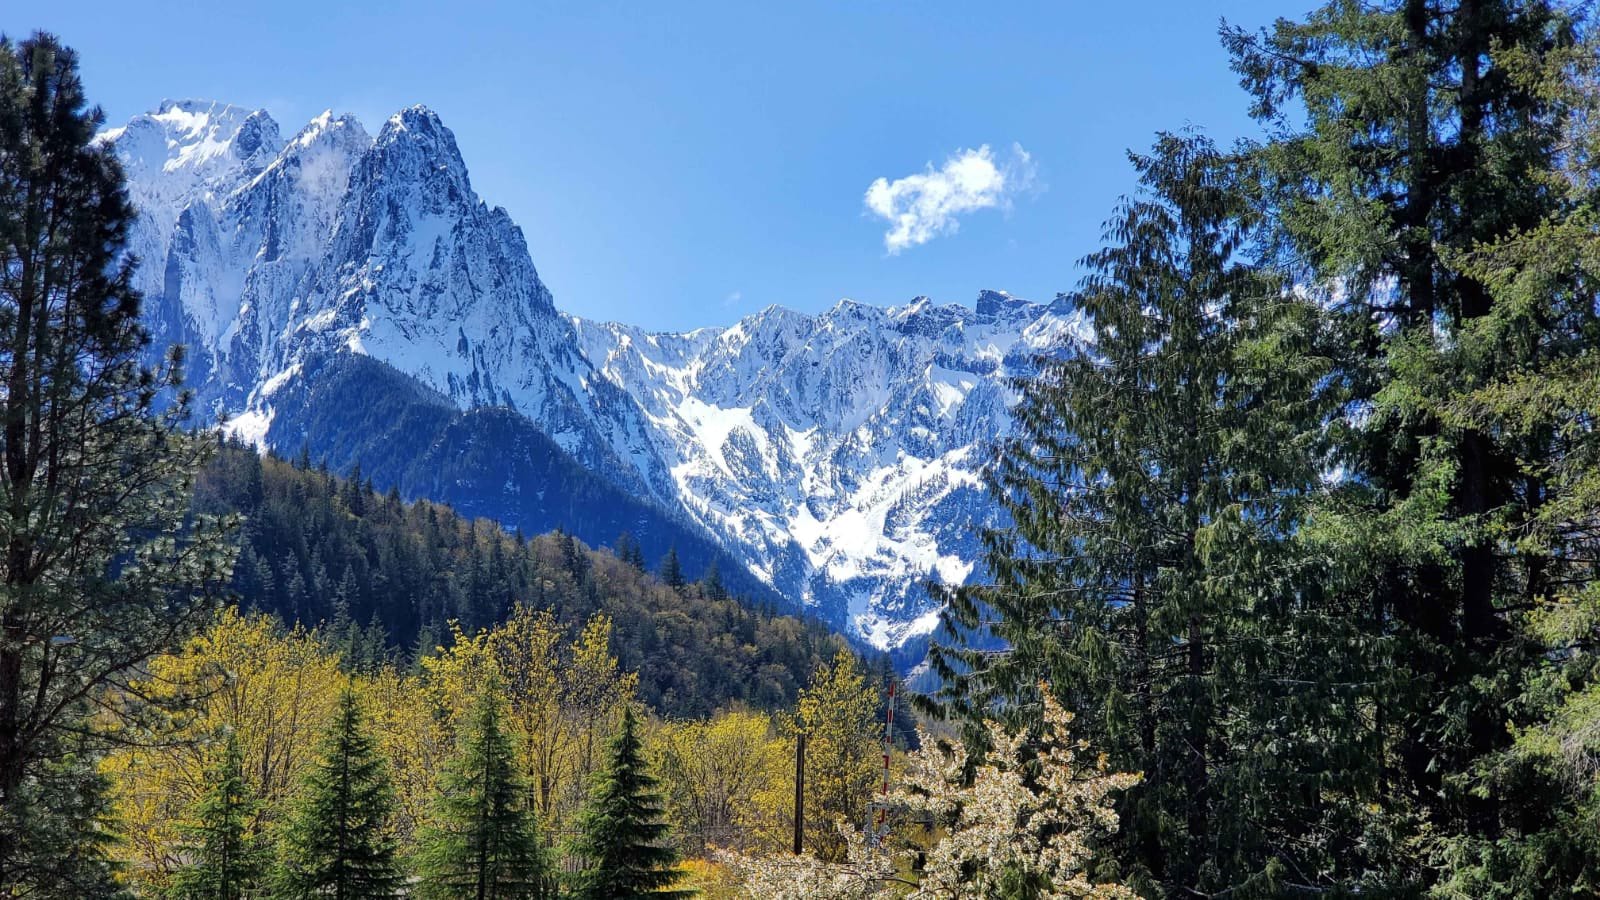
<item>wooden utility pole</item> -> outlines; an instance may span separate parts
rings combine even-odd
[[[891,678],[888,683],[885,728],[882,741],[882,787],[881,802],[875,825],[875,840],[880,839],[885,826],[889,802],[890,780],[890,767],[892,747],[896,691],[897,683]]]
[[[805,731],[797,731],[795,767],[794,821],[793,844],[794,855],[800,855],[803,851],[804,813],[803,799],[804,793],[805,759]]]

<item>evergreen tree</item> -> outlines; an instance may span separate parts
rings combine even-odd
[[[318,758],[306,778],[284,830],[279,850],[280,866],[276,879],[275,896],[287,900],[311,900],[328,897],[337,900],[388,900],[397,896],[403,883],[390,822],[395,801],[386,765],[374,738],[367,732],[354,690],[347,687],[334,722],[322,741]]]
[[[1388,865],[1371,876],[1396,890],[1442,890],[1458,867],[1497,856],[1518,835],[1546,828],[1553,809],[1536,799],[1485,789],[1485,778],[1529,719],[1516,693],[1549,666],[1549,656],[1524,628],[1525,613],[1562,588],[1566,566],[1561,547],[1530,539],[1551,495],[1547,462],[1561,434],[1550,427],[1502,429],[1481,415],[1465,415],[1475,390],[1545,369],[1592,347],[1592,297],[1560,310],[1549,304],[1572,301],[1570,270],[1534,297],[1495,290],[1508,268],[1473,264],[1483,252],[1563,219],[1588,200],[1563,185],[1574,115],[1571,91],[1553,90],[1542,74],[1570,59],[1585,26],[1583,8],[1538,0],[1396,0],[1375,4],[1337,0],[1299,22],[1281,21],[1268,33],[1224,32],[1238,71],[1275,139],[1258,152],[1275,185],[1276,247],[1304,267],[1299,280],[1335,313],[1344,351],[1330,383],[1349,414],[1332,420],[1333,464],[1345,474],[1314,515],[1307,548],[1334,563],[1324,584],[1330,614],[1362,625],[1370,658],[1361,715],[1373,724],[1372,760],[1385,812],[1367,831],[1386,835]]]
[[[1046,363],[1040,375],[1021,384],[1016,437],[1004,443],[990,485],[1013,525],[984,535],[994,584],[957,592],[947,617],[955,634],[976,634],[987,620],[1008,649],[998,654],[987,644],[933,654],[957,711],[979,717],[995,706],[1020,729],[1040,716],[1040,682],[1052,684],[1077,718],[1076,732],[1109,755],[1113,768],[1145,773],[1119,804],[1124,817],[1114,851],[1125,879],[1171,896],[1266,888],[1284,871],[1323,869],[1314,804],[1348,797],[1326,742],[1354,742],[1353,729],[1319,717],[1343,679],[1335,633],[1301,605],[1310,580],[1288,541],[1318,470],[1306,436],[1318,420],[1305,399],[1325,366],[1306,348],[1315,310],[1288,297],[1280,279],[1241,260],[1256,223],[1238,161],[1199,137],[1166,135],[1151,155],[1134,157],[1143,192],[1123,205],[1105,229],[1112,245],[1086,258],[1091,273],[1071,300],[1093,329],[1092,347]]]
[[[346,665],[354,666],[359,649],[360,628],[355,624],[351,615],[347,596],[342,590],[333,599],[333,613],[332,620],[319,625],[319,631],[323,633],[325,641],[334,649],[340,653]]]
[[[717,562],[714,558],[708,566],[701,582],[702,593],[706,598],[717,601],[728,599],[728,593],[720,574],[720,569]]]
[[[360,464],[358,460],[352,466],[351,470],[343,487],[345,505],[352,514],[359,517],[365,515],[367,502],[370,491],[367,483],[363,480]]]
[[[187,520],[194,478],[216,441],[186,434],[187,397],[178,391],[181,354],[175,351],[155,370],[146,365],[150,339],[138,321],[140,298],[132,287],[133,263],[122,250],[135,213],[124,190],[121,170],[109,148],[93,140],[103,115],[85,104],[75,53],[41,33],[19,43],[0,39],[0,461],[0,814],[0,894],[23,896],[99,896],[105,890],[103,803],[93,798],[100,786],[89,706],[100,691],[186,636],[204,617],[225,582],[234,555],[218,522]]]
[[[663,820],[663,802],[657,792],[658,781],[647,772],[631,706],[625,710],[621,728],[608,747],[606,766],[597,776],[589,801],[582,813],[574,851],[586,861],[586,868],[574,878],[574,896],[582,900],[632,900],[636,898],[688,898],[693,891],[671,889],[683,876],[675,866],[677,855],[667,843],[668,827]]]
[[[303,616],[341,617],[334,599],[343,596],[348,608],[337,635],[322,631],[323,638],[341,641],[349,669],[366,672],[396,651],[412,662],[448,640],[445,624],[461,590],[475,578],[495,609],[485,614],[492,623],[518,604],[552,610],[565,628],[579,628],[599,611],[619,622],[612,649],[624,666],[640,673],[640,698],[669,716],[705,716],[733,701],[773,708],[790,703],[816,662],[832,657],[838,641],[820,621],[791,619],[763,606],[712,602],[699,590],[672,591],[650,575],[566,536],[537,536],[521,543],[497,529],[479,528],[477,575],[467,543],[468,521],[447,508],[426,504],[405,508],[374,502],[360,520],[341,513],[342,481],[324,493],[319,476],[232,446],[215,457],[199,481],[195,504],[203,512],[245,511],[248,517],[242,530],[244,547],[233,584],[241,606],[279,615],[290,623],[316,624]],[[257,470],[263,499],[245,506]],[[309,583],[299,573],[317,571]]]
[[[1600,444],[1591,425],[1600,407],[1600,315],[1590,287],[1600,275],[1600,243],[1591,204],[1587,208],[1475,253],[1467,265],[1490,285],[1497,302],[1485,328],[1462,337],[1469,347],[1539,330],[1544,351],[1504,376],[1431,398],[1444,422],[1479,427],[1514,454],[1519,470],[1537,474],[1540,492],[1536,509],[1500,509],[1495,516],[1515,521],[1523,533],[1522,552],[1542,551],[1541,579],[1548,593],[1526,596],[1524,610],[1507,617],[1515,642],[1498,656],[1497,678],[1518,680],[1508,687],[1518,692],[1502,711],[1514,728],[1512,744],[1489,754],[1466,771],[1447,775],[1451,789],[1473,791],[1496,800],[1503,831],[1492,839],[1470,832],[1441,835],[1436,843],[1440,895],[1500,898],[1600,894],[1600,832],[1593,827],[1600,810],[1600,786],[1591,777],[1590,761],[1600,744],[1594,725],[1600,720],[1600,605],[1600,561],[1593,525],[1600,517]],[[1563,322],[1561,333],[1547,326]]]
[[[643,572],[646,566],[641,545],[631,532],[625,531],[618,535],[614,543],[614,552],[621,561]]]
[[[587,561],[584,555],[582,546],[574,535],[557,531],[564,566],[569,574],[580,583],[587,574]]]
[[[439,794],[431,824],[422,831],[418,856],[419,896],[436,900],[530,898],[553,896],[552,875],[537,831],[528,787],[520,775],[512,743],[502,724],[502,700],[494,687],[483,690],[459,750],[440,777]]]
[[[686,582],[676,548],[676,546],[671,546],[663,559],[659,571],[659,576],[662,582],[672,589],[681,593],[685,586]]]
[[[422,661],[434,655],[443,642],[445,635],[444,629],[436,622],[429,622],[424,624],[419,631],[415,645],[412,649],[410,656],[411,667],[415,670],[420,670]]]
[[[187,843],[179,848],[179,856],[187,861],[174,877],[172,892],[173,900],[241,900],[253,896],[267,869],[268,857],[254,830],[259,804],[244,776],[241,752],[236,737],[231,733],[212,775],[210,787],[193,808],[193,823],[184,829]]]

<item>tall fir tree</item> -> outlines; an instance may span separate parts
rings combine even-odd
[[[397,859],[391,821],[395,800],[386,764],[374,737],[367,731],[354,689],[346,687],[337,714],[319,749],[318,758],[308,773],[280,838],[279,853],[280,867],[275,876],[274,896],[283,900],[389,900],[398,896],[404,881]]]
[[[663,559],[659,571],[661,581],[676,591],[681,593],[687,584],[676,547],[672,545]]]
[[[624,531],[616,538],[613,549],[618,558],[627,564],[642,571],[645,569],[645,562],[641,545],[631,532]]]
[[[1332,379],[1346,413],[1329,421],[1336,440],[1330,461],[1344,476],[1313,516],[1306,537],[1310,551],[1334,563],[1323,585],[1331,610],[1363,623],[1373,675],[1358,713],[1370,723],[1385,820],[1372,829],[1389,835],[1388,865],[1371,876],[1394,890],[1443,890],[1466,859],[1496,855],[1505,842],[1548,819],[1549,809],[1485,787],[1484,775],[1528,722],[1517,692],[1550,661],[1524,628],[1525,613],[1561,587],[1561,550],[1529,539],[1550,493],[1543,461],[1557,433],[1547,428],[1500,430],[1489,420],[1460,414],[1470,392],[1575,354],[1585,345],[1571,318],[1542,312],[1495,290],[1496,267],[1474,266],[1474,255],[1566,217],[1579,199],[1562,184],[1574,111],[1569,96],[1536,75],[1570,53],[1586,28],[1583,7],[1536,0],[1394,0],[1378,4],[1336,0],[1299,22],[1283,20],[1268,32],[1223,31],[1239,72],[1273,138],[1258,153],[1276,183],[1277,248],[1302,285],[1334,313],[1344,350]]]
[[[1091,273],[1071,300],[1093,330],[1089,341],[1043,363],[1041,374],[1020,384],[1016,436],[1003,444],[989,480],[1012,525],[984,534],[992,583],[954,592],[947,617],[952,633],[986,637],[966,647],[936,647],[931,659],[946,681],[945,699],[971,723],[996,710],[1022,729],[1041,714],[1037,685],[1047,682],[1077,716],[1075,732],[1108,754],[1113,768],[1145,774],[1118,804],[1123,823],[1111,850],[1121,879],[1169,896],[1278,891],[1287,878],[1327,871],[1320,804],[1349,804],[1357,791],[1333,756],[1357,750],[1360,736],[1338,714],[1349,656],[1337,630],[1317,621],[1305,602],[1313,573],[1297,559],[1291,538],[1317,475],[1312,388],[1328,367],[1315,351],[1317,311],[1294,297],[1277,275],[1248,264],[1244,254],[1259,222],[1250,200],[1248,165],[1196,135],[1164,135],[1150,155],[1133,157],[1143,192],[1124,203],[1104,229],[1111,244],[1084,260]]]
[[[85,103],[76,54],[47,34],[20,41],[0,40],[0,443],[0,810],[0,893],[34,896],[93,896],[105,890],[104,832],[93,793],[98,790],[89,706],[98,693],[185,637],[211,607],[234,559],[224,523],[188,520],[193,479],[215,442],[186,434],[187,398],[178,392],[180,355],[175,350],[156,371],[144,364],[150,339],[139,323],[140,297],[131,287],[134,263],[122,250],[134,214],[112,151],[93,139],[104,117]]]
[[[177,851],[186,864],[174,875],[171,896],[176,900],[244,900],[256,896],[267,872],[270,855],[256,830],[260,805],[244,775],[242,757],[236,736],[230,733],[211,776],[209,788],[193,807],[191,823],[184,827],[185,842]]]
[[[1446,774],[1448,788],[1495,799],[1499,828],[1492,836],[1465,830],[1441,835],[1429,848],[1438,879],[1435,894],[1492,898],[1600,893],[1600,790],[1591,776],[1600,741],[1593,728],[1600,715],[1600,591],[1600,532],[1600,440],[1592,424],[1600,413],[1600,310],[1594,287],[1600,277],[1600,231],[1596,228],[1595,164],[1600,138],[1594,114],[1600,107],[1596,76],[1600,63],[1591,40],[1520,63],[1516,76],[1573,109],[1561,155],[1563,172],[1547,184],[1566,195],[1568,207],[1539,226],[1458,257],[1463,270],[1483,283],[1494,300],[1490,312],[1461,330],[1454,351],[1469,359],[1491,356],[1518,360],[1493,375],[1449,385],[1419,400],[1448,428],[1472,428],[1489,437],[1526,480],[1517,501],[1489,512],[1492,528],[1517,540],[1499,542],[1502,559],[1537,576],[1521,579],[1522,598],[1501,608],[1512,644],[1496,656],[1494,677],[1504,679],[1515,697],[1503,708],[1513,743],[1477,759],[1466,771]]]
[[[666,900],[692,897],[694,891],[672,889],[684,876],[676,866],[677,854],[667,842],[669,833],[657,781],[647,770],[631,704],[625,709],[621,727],[607,749],[605,768],[598,773],[588,802],[581,815],[573,851],[586,862],[584,869],[573,878],[573,896],[582,900],[632,900],[645,897]]]
[[[720,567],[714,558],[709,564],[701,580],[701,586],[702,594],[708,599],[719,601],[728,599],[729,595],[720,573]]]
[[[417,859],[419,896],[436,900],[506,900],[554,897],[555,889],[553,874],[536,826],[530,789],[520,775],[516,753],[503,726],[503,702],[493,685],[482,691],[458,753],[441,773],[436,804],[429,824],[422,831]]]

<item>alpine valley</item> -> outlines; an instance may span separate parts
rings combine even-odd
[[[729,587],[812,612],[843,632],[914,663],[938,619],[927,581],[954,583],[974,577],[979,527],[997,514],[979,479],[991,440],[1007,431],[1012,377],[1027,373],[1037,354],[1071,346],[1082,324],[1062,302],[1047,307],[986,290],[973,307],[935,304],[923,297],[887,310],[846,300],[817,316],[771,306],[729,326],[668,335],[563,314],[540,279],[520,231],[505,211],[477,198],[452,133],[421,105],[397,112],[373,134],[354,118],[324,113],[287,138],[269,114],[206,101],[179,101],[101,134],[123,162],[140,218],[130,238],[154,348],[185,344],[187,381],[205,410],[239,438],[286,455],[307,451],[341,472],[356,466],[376,483],[532,532],[560,527],[597,546],[631,531],[651,560],[675,546],[691,577],[716,560]]]

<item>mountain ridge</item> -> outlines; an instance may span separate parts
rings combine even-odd
[[[726,327],[660,333],[563,314],[539,277],[519,226],[475,193],[454,134],[424,105],[398,111],[373,136],[353,117],[323,112],[286,141],[269,113],[208,101],[169,101],[100,137],[122,160],[139,214],[128,248],[145,260],[138,277],[155,343],[189,345],[191,383],[207,414],[228,416],[233,434],[288,454],[307,438],[274,422],[281,393],[308,377],[308,362],[343,353],[369,357],[415,380],[462,410],[501,407],[525,418],[584,469],[721,547],[775,591],[881,649],[927,636],[938,619],[924,580],[963,581],[979,557],[975,530],[995,515],[978,478],[990,442],[1007,428],[1011,379],[1029,372],[1037,355],[1071,343],[1082,324],[1067,305],[1040,305],[997,291],[982,291],[973,307],[918,300],[888,309],[845,300],[816,316],[772,306]],[[480,486],[506,495],[468,506],[515,511],[514,490]]]

